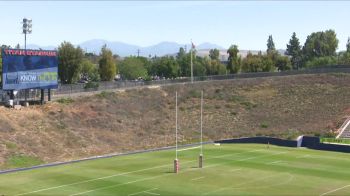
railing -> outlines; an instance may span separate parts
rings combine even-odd
[[[96,88],[85,88],[85,84],[81,84],[59,85],[58,89],[54,93],[55,95],[64,94],[71,94],[75,93],[84,92],[98,91],[112,89],[125,88],[141,86],[148,85],[161,85],[191,82],[191,79],[188,77],[182,77],[184,78],[170,79],[161,80],[145,81],[123,81],[103,82],[99,82],[99,86]],[[298,70],[279,72],[266,72],[246,73],[223,75],[218,75],[206,76],[194,77],[194,82],[202,81],[219,80],[225,80],[247,78],[269,77],[278,76],[283,76],[305,74],[310,74],[333,73],[350,73],[350,66],[340,66],[333,68],[324,68],[314,69]]]
[[[62,95],[78,93],[85,92],[91,92],[122,88],[128,88],[149,85],[162,85],[182,83],[188,83],[192,81],[189,77],[181,77],[183,78],[171,79],[158,80],[146,81],[130,81],[126,80],[122,81],[100,82],[98,83],[98,87],[94,88],[85,88],[86,84],[82,83],[76,84],[69,84],[59,85],[58,89],[52,90],[52,95]],[[266,72],[244,73],[224,75],[218,75],[206,76],[194,77],[194,82],[202,81],[221,80],[239,79],[246,78],[272,77],[277,76],[284,76],[306,74],[338,73],[350,73],[350,66],[344,66],[339,65],[335,66],[313,69],[297,70],[278,72]],[[30,91],[27,100],[40,100],[40,89],[35,89]],[[0,102],[5,102],[8,98],[7,91],[0,90]],[[19,95],[16,96],[16,100],[20,101],[24,101],[24,91],[19,91]]]

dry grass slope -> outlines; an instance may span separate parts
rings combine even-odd
[[[350,74],[322,74],[320,75],[307,75],[205,82],[193,84],[170,85],[158,88],[146,88],[112,92],[104,92],[90,96],[84,96],[72,99],[68,98],[53,102],[43,106],[33,106],[17,111],[2,107],[0,109],[0,168],[16,167],[9,161],[20,156],[25,156],[29,160],[48,162],[68,160],[95,155],[174,145],[175,91],[179,92],[179,129],[182,143],[198,141],[199,133],[200,101],[200,91],[204,88],[204,137],[211,140],[234,137],[260,135],[266,135],[291,138],[301,134],[324,134],[340,126],[342,120],[350,111]]]

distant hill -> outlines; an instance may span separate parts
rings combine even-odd
[[[117,54],[122,57],[125,57],[133,55],[135,56],[139,54],[141,56],[147,57],[152,56],[162,56],[166,55],[175,56],[178,52],[180,47],[184,47],[187,51],[191,48],[191,44],[182,44],[175,42],[171,42],[165,41],[154,45],[143,47],[122,42],[114,42],[106,40],[100,39],[92,39],[78,44],[84,51],[99,54],[102,47],[105,43],[109,49],[111,49],[113,53]],[[219,45],[207,42],[196,45],[195,46],[197,51],[197,55],[203,57],[208,56],[210,49],[215,49],[215,48],[220,50],[220,58],[222,61],[227,60],[228,56],[227,53],[227,49]],[[58,46],[41,46],[33,44],[28,44],[27,48],[34,49],[39,49],[48,50],[57,49]],[[243,58],[247,55],[249,51],[254,54],[258,54],[259,50],[250,50],[242,49],[239,53]],[[279,49],[279,53],[283,55],[285,50]],[[266,50],[262,50],[263,54]]]
[[[164,41],[154,45],[143,47],[135,45],[131,45],[126,43],[120,42],[112,42],[105,40],[94,39],[96,40],[90,40],[79,44],[80,47],[89,52],[99,53],[101,47],[105,44],[115,53],[123,57],[133,55],[137,55],[139,51],[139,55],[147,57],[151,55],[152,56],[162,56],[172,54],[176,54],[179,50],[180,46],[188,50],[192,46],[189,44],[180,44],[180,43]],[[196,50],[209,49],[207,50],[216,48],[220,49],[224,49],[223,47],[212,43],[205,42],[196,46]]]
[[[92,39],[78,44],[84,51],[98,54],[105,43],[109,49],[111,49],[113,53],[117,54],[122,57],[134,55],[138,55],[143,56],[147,57],[151,55],[152,56],[162,56],[177,53],[181,47],[185,48],[185,49],[189,50],[192,44],[182,44],[175,42],[171,42],[165,41],[154,45],[143,47],[122,42],[114,42],[106,40],[100,39]],[[208,51],[215,48],[220,49],[224,49],[223,47],[212,43],[206,42],[195,46],[197,50],[203,50],[207,49]],[[41,46],[33,44],[28,44],[27,48],[34,49],[38,49],[40,48],[44,50],[48,50],[57,49],[59,46]]]
[[[27,49],[37,49],[48,50],[52,50],[57,49],[57,46],[41,46],[33,44],[28,44],[27,47]]]

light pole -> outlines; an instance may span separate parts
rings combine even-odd
[[[23,23],[22,21],[23,27],[23,33],[25,36],[25,44],[24,44],[25,54],[26,56],[26,51],[27,47],[26,49],[27,34],[31,34],[32,32],[32,21],[31,19],[23,18]],[[27,99],[28,89],[25,89],[25,105],[27,106],[28,104]]]
[[[25,51],[26,49],[26,40],[27,34],[31,34],[32,32],[32,21],[31,19],[23,18],[23,23],[22,21],[23,27],[23,33],[25,36]]]

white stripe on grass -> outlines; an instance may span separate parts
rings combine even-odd
[[[265,164],[270,165],[281,163],[285,162],[280,160],[279,161],[275,161],[267,163]]]
[[[289,173],[285,173],[288,174],[289,178],[285,181],[280,182],[278,183],[272,184],[265,186],[261,186],[245,187],[232,187],[232,189],[250,189],[248,190],[255,189],[264,189],[273,187],[282,185],[287,184],[288,184],[294,179],[294,175],[293,175]]]
[[[97,191],[101,190],[110,189],[108,188],[113,188],[126,185],[131,184],[138,182],[147,181],[145,180],[150,180],[162,177],[166,175],[171,175],[168,173],[164,174],[151,177],[139,179],[138,180],[130,181],[125,183],[114,185],[107,186],[98,188],[96,189],[92,189],[87,191],[76,193],[69,196],[72,196],[81,195]]]
[[[151,195],[160,195],[160,194],[147,191],[143,192]]]
[[[161,165],[153,167],[137,170],[128,172],[120,173],[102,177],[92,179],[88,180],[79,181],[77,182],[50,187],[33,191],[17,194],[17,196],[25,195],[30,194],[46,191],[75,185],[87,183],[96,181],[109,178],[131,174],[149,170],[172,166],[172,164],[163,164],[165,165]],[[212,157],[205,159],[208,160],[213,159],[220,158],[237,155],[253,152],[262,151],[266,149],[261,149],[259,150],[254,150],[238,153],[228,154]],[[183,162],[186,163],[196,162],[198,160],[192,160],[194,161]]]
[[[191,181],[196,181],[204,178],[206,177],[202,176],[200,177],[199,177],[191,179]]]
[[[197,147],[186,148],[178,150],[176,151],[183,151],[195,149],[200,148],[200,146],[195,146]]]
[[[340,190],[345,188],[350,187],[350,184],[336,189],[331,190],[327,192],[320,194],[320,196],[323,196],[328,194],[333,193]]]
[[[139,172],[155,169],[160,168],[167,166],[169,166],[169,164],[165,164],[167,165],[162,165],[149,168],[142,169],[128,172],[120,173],[112,175],[96,178],[88,180],[80,181],[74,183],[66,184],[58,186],[52,187],[47,188],[34,191],[18,194],[16,195],[19,196],[24,195],[41,192],[44,191],[55,189],[64,187],[69,186],[75,185],[82,184],[86,183],[100,180],[114,177],[126,175]]]
[[[130,196],[137,195],[143,193],[152,193],[148,191],[152,191],[157,189],[159,188],[151,188],[153,189],[149,189],[147,190],[134,193],[127,195]]]
[[[117,187],[129,184],[133,184],[134,183],[148,180],[152,180],[158,178],[168,175],[174,175],[172,174],[166,173],[168,174],[164,174],[151,177],[128,182],[120,184],[108,186],[103,187],[86,191],[77,193],[70,195],[71,196],[82,195],[88,193],[94,192],[96,191],[108,189]],[[250,157],[252,158],[240,159],[236,161],[241,161],[254,159],[263,157],[272,156],[285,153],[287,152],[281,152],[277,153],[268,155],[260,156]],[[190,171],[194,171],[190,168],[188,169],[184,169],[183,172]],[[230,162],[233,160],[229,160],[229,161],[222,163],[221,164],[222,165],[226,163]],[[219,165],[219,164],[215,164],[215,166]],[[192,160],[191,162],[193,162]]]
[[[237,185],[234,186],[238,186],[238,187],[243,185],[252,183],[261,181],[271,178],[278,176],[282,174],[286,174],[284,173],[277,173],[279,174],[275,174],[260,178],[245,182],[241,183]],[[201,195],[213,195],[211,194],[221,192],[226,190],[235,189],[235,187],[229,186],[230,187],[225,187],[215,190],[216,191],[207,192]]]
[[[275,153],[271,155],[271,154],[266,155],[262,155],[253,157],[246,158],[234,160],[235,159],[230,159],[228,160],[235,161],[239,162],[253,159],[259,158],[272,156],[286,153],[288,152],[277,152],[279,153]],[[216,163],[218,164],[214,164],[207,166],[203,167],[206,168],[214,167],[216,166],[224,164],[222,163]]]
[[[237,168],[239,169],[233,169],[228,172],[234,172],[242,170],[242,168]]]

